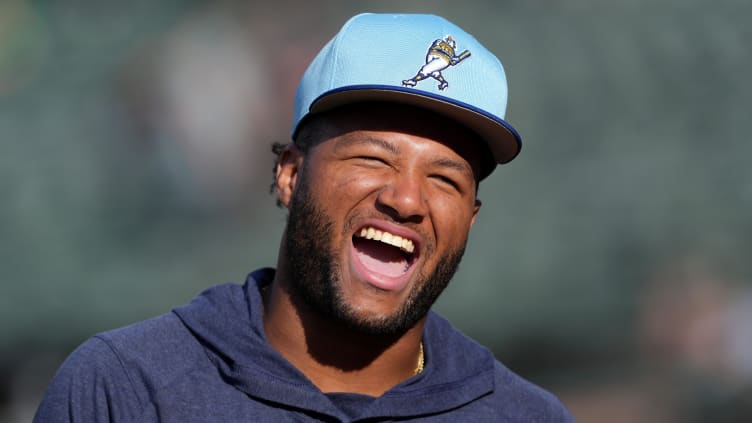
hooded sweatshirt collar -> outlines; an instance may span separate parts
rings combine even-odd
[[[187,305],[173,310],[205,348],[211,360],[227,382],[252,397],[279,404],[283,408],[302,409],[344,420],[350,419],[303,374],[268,344],[264,331],[261,289],[273,281],[274,269],[264,268],[251,273],[243,286],[232,284],[221,285],[208,289]],[[385,417],[406,417],[437,413],[462,406],[491,392],[494,388],[494,359],[492,353],[463,335],[437,314],[430,312],[424,332],[425,367],[423,372],[397,385],[378,398],[364,397],[364,407],[358,419]]]

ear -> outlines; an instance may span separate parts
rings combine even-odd
[[[473,207],[473,211],[471,219],[471,228],[474,224],[477,216],[482,204],[481,200],[476,198],[475,203]]]
[[[298,180],[298,176],[302,167],[304,156],[301,150],[292,144],[284,149],[280,154],[279,160],[276,169],[276,193],[281,204],[288,208]]]

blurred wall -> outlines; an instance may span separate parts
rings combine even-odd
[[[471,32],[503,60],[510,82],[509,121],[521,132],[524,144],[522,155],[481,185],[482,209],[459,273],[437,307],[461,329],[487,345],[510,367],[559,394],[582,422],[640,422],[749,421],[752,373],[752,318],[750,246],[752,242],[752,168],[746,163],[752,152],[747,134],[752,88],[746,77],[750,65],[752,3],[737,0],[533,1],[420,2],[416,1],[205,1],[53,2],[6,0],[0,2],[0,413],[0,421],[29,421],[54,370],[74,347],[92,334],[166,312],[214,283],[242,280],[255,267],[273,265],[285,215],[268,192],[272,162],[269,144],[288,139],[294,88],[307,63],[349,16],[362,11],[429,12],[443,15]]]

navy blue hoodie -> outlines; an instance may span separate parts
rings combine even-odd
[[[425,367],[423,372],[401,383],[378,398],[354,394],[324,394],[298,370],[268,345],[263,329],[260,288],[273,279],[273,269],[262,269],[251,274],[245,285],[225,284],[208,289],[189,304],[164,315],[130,326],[94,336],[72,353],[55,376],[35,416],[34,422],[298,422],[303,421],[339,422],[363,421],[374,422],[399,421],[466,422],[573,422],[572,417],[554,396],[522,379],[500,364],[489,351],[461,334],[444,319],[433,313],[429,315],[424,333]]]

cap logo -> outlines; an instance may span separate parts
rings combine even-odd
[[[451,66],[455,66],[471,55],[470,51],[465,50],[458,55],[456,53],[456,42],[449,34],[442,39],[436,39],[430,46],[426,55],[425,64],[421,67],[413,78],[402,81],[402,85],[408,87],[414,87],[419,82],[430,77],[439,82],[438,89],[443,90],[447,88],[449,84],[443,76],[441,72]]]

